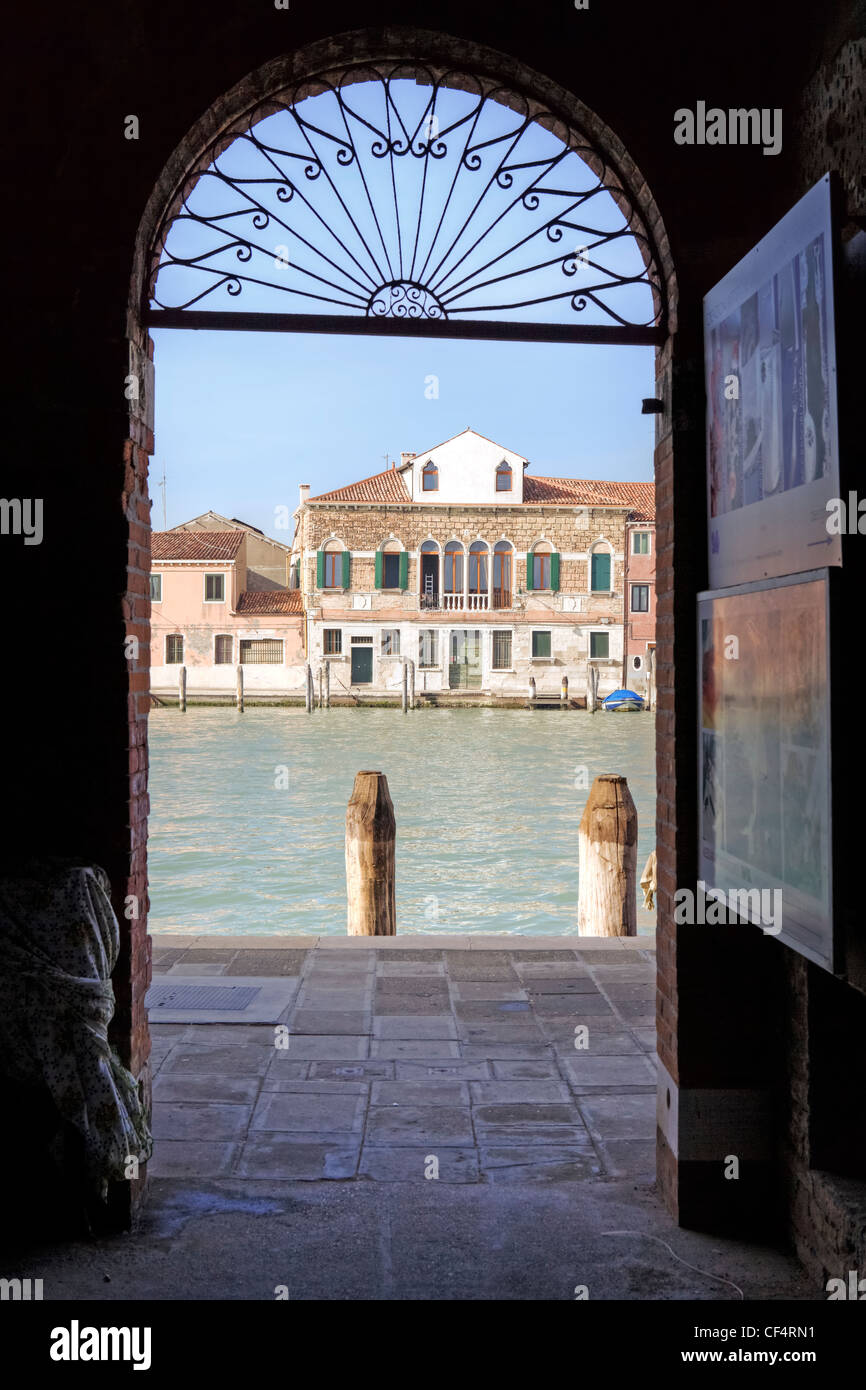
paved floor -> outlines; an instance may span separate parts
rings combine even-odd
[[[630,949],[602,944],[574,949],[501,948],[497,949],[333,947],[304,950],[154,949],[154,978],[196,975],[294,978],[294,994],[276,1026],[170,1024],[153,1026],[155,1177],[172,1177],[473,1183],[577,1181],[608,1176],[653,1179],[655,1147],[654,966],[651,939],[639,939]]]
[[[287,991],[281,1020],[267,1025],[174,1023],[153,1026],[155,1154],[142,1226],[135,1234],[17,1252],[4,1272],[44,1279],[44,1299],[443,1300],[659,1300],[821,1299],[794,1260],[779,1252],[676,1228],[654,1188],[653,941],[603,942],[501,938],[399,938],[386,942],[311,939],[192,941],[154,940],[155,979],[280,980]]]

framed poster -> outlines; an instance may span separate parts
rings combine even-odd
[[[808,574],[698,596],[698,634],[700,659],[699,782],[699,876],[707,891],[720,890],[735,920],[743,916],[821,966],[834,969],[832,925],[829,639],[827,571]],[[729,920],[717,915],[704,920]]]
[[[714,589],[841,563],[841,536],[828,534],[826,501],[839,495],[839,474],[832,247],[831,184],[827,174],[704,299],[704,341],[707,408],[707,457],[709,584]]]

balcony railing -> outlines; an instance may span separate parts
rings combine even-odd
[[[461,593],[445,593],[442,597],[442,607],[449,611],[480,611],[487,610],[489,606],[489,597],[487,593],[470,593],[465,595]]]
[[[512,607],[512,595],[510,590],[500,589],[493,588],[493,601],[492,605],[493,609],[507,609]]]

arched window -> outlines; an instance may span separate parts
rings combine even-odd
[[[422,491],[437,491],[439,486],[439,476],[437,466],[429,459],[422,470]]]
[[[559,590],[559,556],[548,541],[538,541],[527,557],[527,590]]]
[[[512,490],[512,470],[509,464],[503,460],[498,466],[496,470],[496,482],[495,486],[497,492],[508,492]]]
[[[468,587],[469,593],[480,594],[486,594],[488,589],[488,569],[489,547],[484,541],[475,541],[470,545],[469,560]]]
[[[318,552],[317,561],[317,587],[325,589],[349,587],[349,552],[345,550],[342,542],[336,539],[329,539]]]
[[[612,551],[610,545],[605,541],[599,541],[592,546],[590,554],[590,592],[595,593],[610,593],[613,587],[612,558]]]
[[[420,604],[422,608],[435,608],[439,606],[439,545],[430,538],[420,545]]]
[[[464,553],[463,547],[458,541],[449,541],[445,547],[444,582],[444,591],[451,594],[456,593],[463,594],[463,575]]]
[[[408,556],[397,539],[389,538],[380,547],[375,556],[375,588],[380,589],[406,589],[408,580]]]
[[[512,603],[513,561],[513,548],[509,541],[501,540],[495,544],[493,559],[493,608],[510,608]]]

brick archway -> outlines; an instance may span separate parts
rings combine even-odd
[[[268,102],[284,90],[348,65],[418,61],[435,68],[470,70],[561,118],[564,133],[579,131],[615,175],[626,195],[614,200],[646,237],[663,287],[663,315],[668,338],[656,351],[656,394],[665,401],[664,413],[657,416],[655,459],[657,490],[657,703],[659,968],[673,982],[673,938],[665,934],[678,875],[674,837],[675,811],[673,680],[673,368],[678,296],[669,240],[659,209],[639,168],[612,129],[569,91],[511,57],[481,45],[424,29],[392,27],[341,34],[270,61],[217,98],[169,157],[145,207],[136,238],[126,311],[126,335],[131,346],[130,370],[140,381],[140,396],[131,403],[123,500],[129,527],[129,556],[124,611],[128,635],[138,637],[140,655],[129,663],[131,869],[124,890],[146,906],[147,735],[150,600],[147,579],[150,564],[147,477],[148,458],[153,451],[152,348],[141,316],[153,261],[187,182],[208,164],[215,150],[228,147],[254,108],[266,115]],[[125,1060],[148,1092],[148,1039],[144,999],[151,975],[146,910],[129,920],[120,980],[116,979],[118,1003],[115,1034]],[[659,989],[659,1046],[665,1068],[676,1073],[675,1018],[672,1007],[673,988]],[[664,1183],[670,1196],[674,1186],[670,1171]]]

